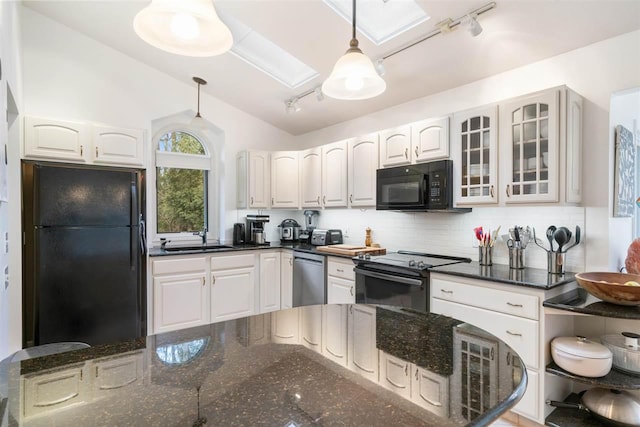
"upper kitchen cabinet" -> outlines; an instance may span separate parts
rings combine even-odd
[[[445,117],[425,120],[411,124],[411,148],[413,159],[413,163],[417,163],[439,159],[444,159],[449,157],[449,116]]]
[[[321,207],[322,187],[321,177],[322,173],[322,149],[318,147],[300,152],[300,169],[299,173],[301,185],[301,189],[300,193],[301,199],[301,204],[303,208],[317,208]]]
[[[33,117],[27,116],[25,120],[24,157],[29,158],[56,160],[93,164],[107,164],[115,166],[144,166],[144,131],[136,129],[126,129],[94,125],[86,123],[72,122]]]
[[[348,180],[349,206],[357,207],[376,206],[376,171],[378,167],[378,134],[374,133],[369,135],[348,141]]]
[[[321,147],[322,151],[322,207],[346,207],[348,203],[348,199],[347,195],[348,191],[348,172],[348,156],[347,152],[348,148],[348,141],[342,141],[330,144]]]
[[[237,186],[236,202],[238,208],[249,209],[264,209],[270,207],[270,153],[265,151],[246,151],[238,153],[236,160]]]
[[[502,183],[506,196],[505,203],[559,202],[578,203],[581,199],[581,156],[582,98],[564,86],[551,89],[510,100],[500,105],[500,144],[503,157]]]
[[[497,111],[497,106],[493,105],[455,113],[453,121],[452,157],[454,163],[454,199],[457,206],[464,205],[471,205],[490,204],[498,202],[497,181],[498,176]]]
[[[271,153],[271,208],[286,208],[295,209],[299,208],[299,193],[299,153],[296,151],[287,151],[283,152],[275,152]]]
[[[385,130],[379,132],[380,150],[380,167],[388,167],[409,164],[412,162],[411,149],[411,127],[408,125]]]

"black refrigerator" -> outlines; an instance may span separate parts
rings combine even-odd
[[[23,343],[25,347],[65,341],[78,341],[92,345],[124,341],[146,335],[146,292],[145,255],[146,249],[144,219],[144,170],[81,166],[55,163],[22,161],[23,267]]]

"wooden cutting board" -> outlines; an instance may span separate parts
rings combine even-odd
[[[319,246],[315,249],[321,252],[330,253],[338,255],[354,256],[358,256],[359,254],[382,255],[386,254],[386,249],[377,247],[371,247],[352,245],[338,244],[340,245]]]

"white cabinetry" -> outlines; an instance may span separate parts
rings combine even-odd
[[[406,399],[411,399],[411,363],[386,353],[380,349],[379,354],[379,384]]]
[[[355,304],[355,275],[353,262],[349,259],[345,259],[334,257],[328,257],[327,268],[327,304]]]
[[[348,323],[347,314],[347,305],[342,305],[335,304],[322,306],[322,354],[327,358],[347,368],[348,361],[347,352],[347,327]]]
[[[372,134],[350,140],[348,144],[348,174],[349,206],[356,207],[375,206],[376,202],[376,171],[378,167],[378,134]]]
[[[449,378],[437,374],[428,370],[412,364],[411,367],[413,373],[411,380],[411,401],[416,404],[442,417],[449,417]]]
[[[301,204],[303,208],[316,208],[321,207],[322,189],[322,149],[319,147],[300,152],[300,173],[299,171],[301,186]]]
[[[293,301],[292,293],[293,283],[293,251],[286,250],[281,253],[280,282],[281,309],[287,309],[292,307]]]
[[[287,344],[300,344],[300,309],[296,308],[295,309],[281,310],[271,314],[271,338],[274,343]]]
[[[236,204],[238,208],[251,209],[264,209],[270,207],[270,156],[269,152],[263,151],[244,151],[237,154],[236,162],[237,184]]]
[[[300,343],[306,347],[319,353],[322,353],[322,305],[313,305],[299,308],[300,314]]]
[[[136,352],[94,360],[92,368],[92,378],[94,399],[108,395],[112,390],[116,390],[130,385],[142,383],[144,372],[144,352],[138,351]]]
[[[374,382],[378,382],[378,351],[376,347],[376,308],[364,305],[352,305],[349,307],[348,340],[348,367],[362,376]]]
[[[260,253],[260,275],[259,279],[260,287],[260,313],[262,313],[279,310],[281,306],[281,256],[280,252],[269,252],[267,253]]]
[[[411,163],[411,129],[410,125],[406,125],[379,132],[380,156],[379,167],[391,167]]]
[[[56,120],[27,116],[25,120],[24,151],[24,158],[37,158],[85,163],[104,164],[116,166],[144,166],[144,131],[137,129],[127,129],[75,122]]]
[[[454,164],[453,178],[454,186],[454,200],[456,205],[465,205],[494,204],[498,202],[498,145],[497,134],[498,130],[497,113],[497,105],[491,105],[454,114],[453,126],[452,157]]]
[[[257,295],[256,258],[255,254],[244,254],[242,255],[233,255],[215,256],[211,258],[211,322],[216,322],[249,316],[257,313]]]
[[[153,317],[154,333],[160,333],[207,324],[210,320],[209,289],[206,279],[206,265],[204,257],[191,257],[187,258],[157,259],[152,261],[153,281]]]
[[[90,398],[90,381],[87,374],[85,364],[71,366],[45,373],[26,375],[22,377],[23,401],[22,415],[26,418],[38,415],[43,415],[50,412],[87,402]]]
[[[429,119],[417,122],[411,124],[411,147],[412,163],[422,162],[445,158],[449,158],[449,117],[443,117],[439,118]]]
[[[348,147],[347,141],[342,141],[322,146],[322,207],[347,207],[348,201],[347,195],[348,189],[347,181],[348,177],[347,171],[348,155],[347,151]]]
[[[275,152],[271,153],[271,208],[287,208],[296,209],[300,206],[299,199],[299,165],[298,157],[299,153],[296,151],[287,151],[283,152]]]

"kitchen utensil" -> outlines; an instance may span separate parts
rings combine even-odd
[[[602,344],[589,340],[584,337],[555,337],[551,343],[551,354],[555,363],[562,368],[576,375],[587,377],[602,377],[610,372],[612,365],[612,353],[607,347]]]
[[[581,230],[579,226],[576,226],[575,234],[574,237],[574,241],[569,247],[565,248],[565,251],[563,252],[567,252],[570,249],[579,244],[581,240]]]
[[[613,353],[613,368],[626,373],[640,375],[640,347],[638,344],[639,335],[631,332],[623,332],[620,334],[612,334],[601,336],[601,342]]]
[[[538,246],[544,250],[548,253],[551,252],[543,246],[542,245],[540,240],[538,239],[537,238],[535,228],[534,226],[533,231],[534,243]]]
[[[572,235],[572,233],[570,229],[569,228],[562,226],[564,227],[560,227],[560,229],[564,230],[565,233],[567,237],[567,242],[571,239]]]
[[[553,244],[554,234],[556,230],[556,227],[552,225],[548,227],[548,228],[546,231],[546,236],[550,244],[550,250],[553,251]]]
[[[253,233],[253,240],[255,244],[263,244],[265,243],[265,239],[263,231],[254,230]]]
[[[300,228],[301,228],[297,221],[293,219],[284,219],[278,226],[281,241],[295,241],[299,240]]]
[[[631,393],[626,391],[612,390],[597,387],[586,391],[581,394],[581,403],[567,403],[548,400],[545,402],[549,405],[561,408],[572,408],[586,411],[607,425],[622,427],[636,427],[640,426],[640,399]]]
[[[562,247],[566,244],[568,240],[567,235],[564,228],[562,227],[557,229],[556,229],[553,235],[554,240],[558,243],[558,250],[557,252],[561,253],[562,251]]]
[[[520,242],[520,235],[518,226],[516,225],[513,230],[514,236],[514,241],[516,242]],[[519,243],[518,244],[519,246]]]
[[[575,275],[575,277],[579,285],[591,294],[604,301],[620,305],[635,306],[640,305],[640,286],[635,286],[625,285],[625,283],[632,281],[640,283],[640,275],[612,272],[584,272]]]

